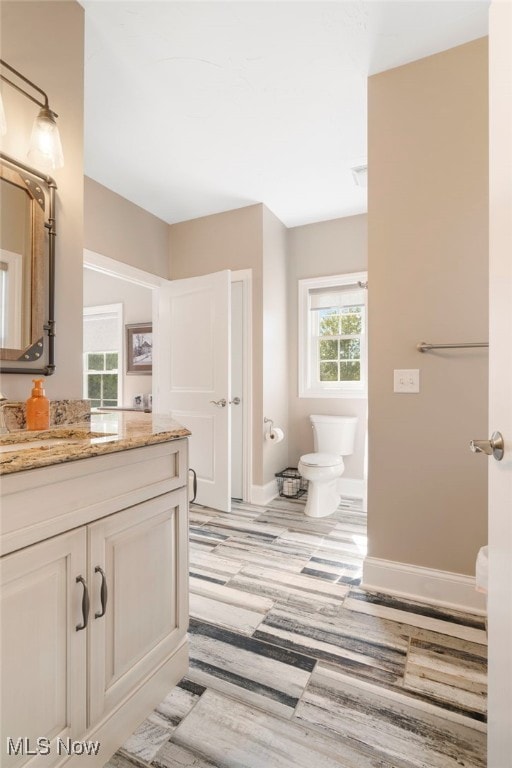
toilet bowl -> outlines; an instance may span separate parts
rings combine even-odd
[[[313,430],[315,452],[301,456],[298,465],[298,470],[303,477],[308,480],[308,496],[304,514],[313,517],[323,517],[333,514],[339,504],[340,496],[338,485],[338,480],[344,472],[343,456],[350,455],[353,450],[358,417],[350,417],[319,415],[311,415],[310,419]]]

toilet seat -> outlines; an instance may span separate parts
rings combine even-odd
[[[300,461],[304,466],[317,467],[335,467],[344,465],[342,457],[333,454],[321,453],[311,453],[301,456]]]

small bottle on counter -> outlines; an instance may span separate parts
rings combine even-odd
[[[33,379],[34,387],[33,386],[31,397],[26,400],[26,426],[27,430],[44,430],[49,428],[50,424],[50,406],[49,401],[45,394],[43,387],[43,378],[38,379]]]

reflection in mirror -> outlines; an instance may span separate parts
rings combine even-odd
[[[0,316],[0,346],[4,348],[19,349],[30,345],[31,317],[31,297],[32,275],[31,265],[32,259],[31,227],[32,211],[31,199],[27,191],[8,179],[1,179],[0,233],[0,300],[2,310]]]
[[[44,360],[44,331],[48,333],[48,351],[46,368],[17,368],[7,364],[0,369],[5,373],[32,373],[36,371],[48,375],[54,372],[53,348],[54,324],[53,315],[54,293],[54,250],[55,222],[53,213],[55,184],[52,179],[0,153],[0,360],[27,363]],[[48,210],[48,222],[44,217]]]

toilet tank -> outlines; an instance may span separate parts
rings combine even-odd
[[[327,453],[342,456],[346,456],[352,454],[354,449],[355,435],[358,419],[358,417],[327,415],[311,415],[310,418],[312,425],[314,437],[314,452]]]

